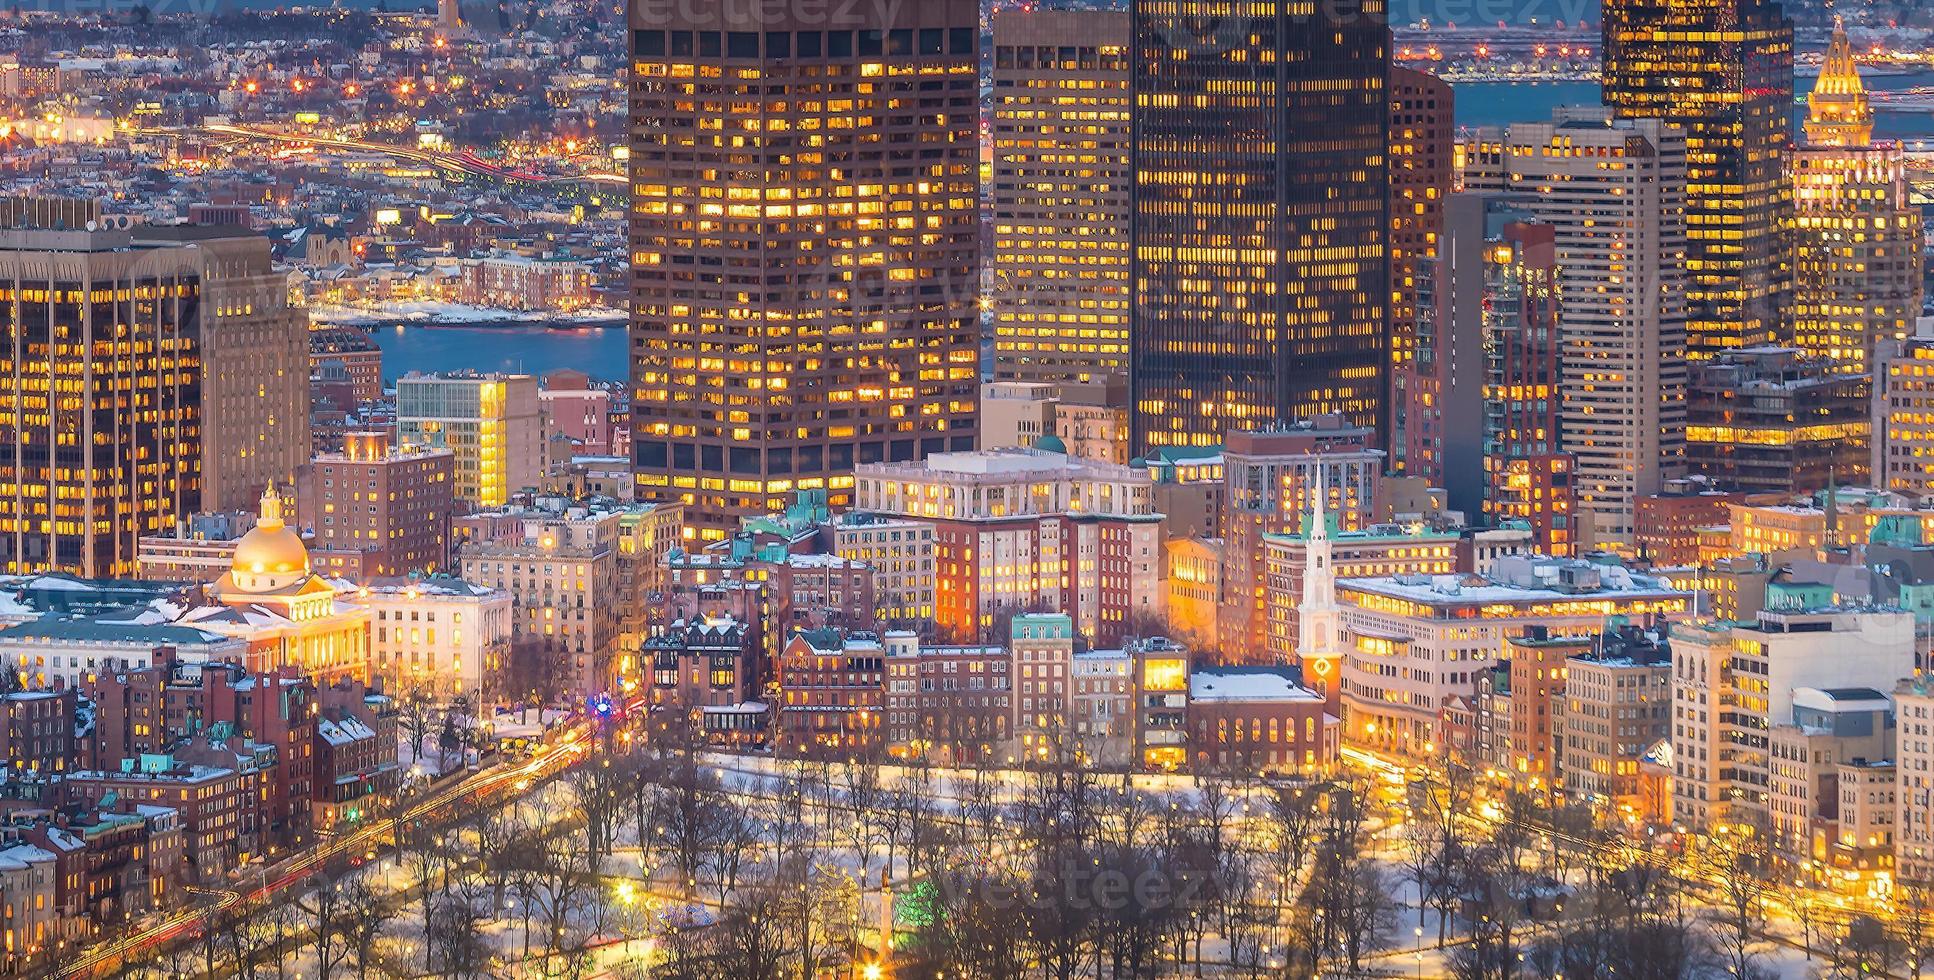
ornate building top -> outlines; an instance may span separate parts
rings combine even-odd
[[[1834,31],[1822,70],[1808,98],[1809,113],[1804,125],[1807,140],[1814,145],[1864,147],[1871,143],[1874,122],[1873,111],[1856,65],[1851,45],[1840,19],[1836,18]]]

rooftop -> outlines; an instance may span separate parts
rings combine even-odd
[[[1204,702],[1238,702],[1290,701],[1323,703],[1323,696],[1302,686],[1300,671],[1289,667],[1238,666],[1199,668],[1190,677],[1190,700]]]

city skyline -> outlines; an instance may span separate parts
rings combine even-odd
[[[1928,678],[1934,649],[1934,309],[1928,306],[1934,20],[1896,0],[1831,11],[1761,0],[1627,0],[1477,23],[1409,6],[1136,0],[1089,9],[1028,3],[438,3],[399,8],[0,11],[0,457],[0,978],[562,976],[714,978],[1648,977],[1919,977],[1934,939]]]

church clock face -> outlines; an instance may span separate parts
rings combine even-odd
[[[1316,673],[1320,675],[1328,675],[1332,669],[1332,662],[1327,659],[1318,659],[1313,662],[1313,667]]]

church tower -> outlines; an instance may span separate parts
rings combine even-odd
[[[1323,694],[1332,713],[1337,711],[1341,662],[1345,646],[1341,610],[1335,599],[1335,573],[1333,565],[1333,547],[1326,514],[1327,493],[1319,466],[1313,502],[1306,531],[1307,545],[1301,598],[1298,610],[1298,635],[1297,654],[1305,686]]]

